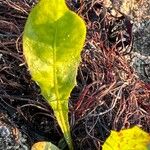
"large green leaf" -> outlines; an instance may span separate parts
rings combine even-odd
[[[54,113],[61,128],[67,142],[71,150],[72,148],[70,130],[68,120],[68,99],[72,90],[76,83],[76,78],[78,66],[80,62],[80,54],[85,40],[86,30],[85,24],[83,20],[77,15],[73,12],[68,9],[65,3],[65,0],[41,0],[32,10],[29,16],[25,26],[23,38],[23,44],[24,54],[31,74],[34,81],[40,86],[42,94],[54,110]]]
[[[103,150],[150,150],[150,136],[149,134],[145,132],[141,129],[139,127],[135,126],[135,127],[128,129],[121,130],[120,132],[112,131],[111,132],[110,136],[108,138],[105,142],[103,146]]]

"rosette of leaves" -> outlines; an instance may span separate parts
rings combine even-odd
[[[86,33],[86,29],[84,21],[76,14],[68,9],[66,5],[65,0],[40,0],[38,4],[32,9],[28,17],[25,27],[23,37],[23,52],[30,72],[33,80],[39,85],[41,89],[41,93],[51,106],[53,110],[59,125],[63,133],[67,143],[70,149],[73,149],[68,118],[68,101],[70,94],[72,90],[76,84],[76,78],[78,66],[80,62],[80,55],[82,48],[84,44]]]

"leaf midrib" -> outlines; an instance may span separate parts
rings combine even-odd
[[[60,99],[58,89],[57,75],[56,62],[56,46],[57,32],[57,23],[56,21],[55,30],[54,36],[53,49],[53,70],[54,82],[54,86],[56,98],[57,102],[58,102],[59,97]]]
[[[56,51],[57,47],[56,44],[57,46],[56,40],[57,42],[57,20],[55,23],[55,30],[54,37],[53,48],[52,46],[53,50],[53,70],[54,82],[54,86],[56,98],[57,104],[57,109],[55,110],[54,111],[56,117],[58,121],[60,126],[61,126],[62,130],[64,133],[65,138],[67,139],[69,138],[71,140],[69,136],[65,133],[70,133],[69,125],[66,119],[69,119],[65,117],[64,110],[63,110],[61,101],[65,101],[64,100],[64,99],[62,100],[60,97],[58,89],[57,73],[57,69],[56,62],[57,62],[56,57]],[[71,144],[69,140],[66,140],[69,145],[70,148],[70,144]],[[55,106],[55,103],[54,104]]]

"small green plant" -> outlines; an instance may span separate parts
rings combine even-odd
[[[23,38],[23,50],[32,78],[41,88],[41,92],[44,97],[48,102],[52,108],[63,133],[67,143],[69,147],[69,149],[73,149],[73,147],[70,132],[70,128],[68,120],[68,101],[70,94],[72,90],[76,84],[76,78],[78,66],[80,62],[80,54],[85,40],[86,30],[85,24],[83,20],[76,14],[68,9],[66,5],[65,0],[41,0],[32,10],[27,20],[24,31]]]
[[[105,142],[103,146],[103,150],[150,150],[150,136],[149,134],[145,132],[137,126],[134,127],[129,129],[126,129],[119,131],[121,132],[111,131],[110,137],[109,135],[108,139]]]
[[[32,150],[61,150],[59,148],[50,142],[39,142],[35,143],[32,147]]]

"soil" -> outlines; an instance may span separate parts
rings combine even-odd
[[[150,88],[149,83],[143,82],[137,75],[130,62],[132,61],[130,55],[132,51],[133,38],[132,35],[132,24],[129,18],[122,13],[120,17],[116,17],[111,14],[111,8],[106,8],[102,0],[97,1],[83,0],[81,2],[73,0],[68,0],[67,3],[70,8],[81,16],[86,21],[87,29],[87,35],[85,45],[82,54],[82,60],[78,70],[77,81],[77,85],[72,92],[69,101],[70,112],[69,113],[71,132],[75,150],[100,150],[103,143],[109,135],[111,130],[118,130],[131,127],[135,125],[141,126],[143,130],[150,132]],[[0,150],[4,150],[31,149],[32,144],[38,141],[50,141],[63,149],[61,146],[64,145],[64,149],[68,149],[63,140],[63,135],[56,121],[51,108],[40,93],[40,88],[32,80],[22,52],[22,37],[24,26],[31,8],[35,5],[36,1],[34,0],[0,0],[0,108]]]

